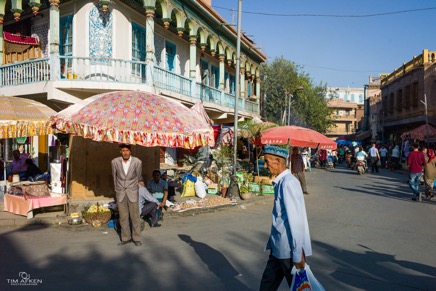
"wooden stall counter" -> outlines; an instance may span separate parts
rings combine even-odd
[[[64,212],[67,201],[67,195],[59,193],[50,193],[50,196],[31,197],[27,197],[27,199],[22,195],[16,195],[4,194],[4,210],[12,213],[20,215],[25,216],[29,219],[33,218],[33,210],[38,208],[62,205],[64,206]]]

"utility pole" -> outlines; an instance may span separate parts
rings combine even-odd
[[[236,84],[235,100],[234,113],[234,146],[233,169],[233,175],[236,175],[237,155],[237,144],[238,136],[237,138],[238,126],[238,106],[240,94],[240,61],[241,39],[241,27],[242,5],[242,0],[238,0],[238,12],[237,33],[237,37],[236,60],[236,76],[235,80]]]

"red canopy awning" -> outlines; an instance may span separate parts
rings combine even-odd
[[[426,124],[424,124],[412,130],[405,132],[401,135],[401,137],[403,140],[408,138],[415,139],[419,140],[424,141],[426,136],[431,136],[436,135],[436,128],[435,128],[429,124],[428,127],[428,134]]]

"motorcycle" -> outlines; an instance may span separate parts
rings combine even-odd
[[[367,169],[365,161],[359,160],[358,160],[356,164],[357,172],[359,175],[363,175]]]
[[[334,164],[333,157],[329,156],[326,162],[326,169],[329,170],[333,170],[334,168]]]

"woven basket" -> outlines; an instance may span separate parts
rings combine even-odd
[[[107,223],[110,220],[111,216],[111,211],[99,212],[88,213],[87,211],[83,211],[82,214],[82,215],[86,222],[90,224],[95,227],[97,227]]]

